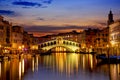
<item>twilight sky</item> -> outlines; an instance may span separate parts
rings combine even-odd
[[[41,35],[54,33],[63,32],[74,30],[80,31],[89,27],[99,28],[100,27],[105,27],[106,25],[107,20],[107,16],[111,8],[111,11],[112,9],[114,15],[114,19],[120,19],[120,0],[0,0],[0,15],[4,16],[6,20],[7,20],[13,23],[13,25],[18,25],[23,26],[25,30],[30,31],[32,34],[34,31],[35,35]]]

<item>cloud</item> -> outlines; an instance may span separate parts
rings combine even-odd
[[[43,3],[50,4],[51,4],[53,0],[44,0]]]
[[[4,15],[11,16],[17,16],[20,15],[14,12],[15,11],[8,10],[0,10],[0,15]]]
[[[43,6],[40,8],[47,8],[49,6]]]
[[[37,7],[41,7],[42,5],[42,4],[34,2],[21,1],[16,1],[11,4],[15,5],[24,6],[35,7],[36,6]]]
[[[24,26],[24,29],[29,32],[35,35],[36,36],[42,36],[54,34],[62,33],[69,32],[75,30],[79,32],[80,31],[87,30],[85,29],[92,28],[92,29],[96,28],[95,24],[94,26],[75,26],[73,25],[69,26],[71,25],[67,25],[65,26]]]
[[[94,21],[98,24],[98,26],[102,28],[103,27],[107,27],[107,22],[98,21]]]
[[[27,26],[26,25],[25,30],[30,31],[37,31],[46,32],[51,31],[49,32],[53,31],[56,31],[57,33],[57,30],[61,30],[74,29],[86,29],[87,26]]]
[[[35,20],[46,21],[44,20],[46,19],[39,17]]]
[[[21,8],[29,9],[32,7],[25,6]]]
[[[103,26],[106,26],[108,24],[104,22],[99,22],[97,23]]]
[[[47,8],[49,4],[51,4],[53,0],[42,0],[34,2],[25,0],[24,1],[20,0],[18,1],[16,1],[12,2],[12,5],[15,5],[22,6],[22,8],[27,8],[25,9],[33,7],[38,8],[39,7],[43,8]]]

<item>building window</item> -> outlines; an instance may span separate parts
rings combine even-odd
[[[0,29],[3,29],[3,26],[0,26]]]
[[[109,34],[106,34],[106,38],[108,35]]]
[[[104,34],[101,35],[104,37]]]
[[[9,38],[7,38],[6,41],[6,43],[10,43]]]

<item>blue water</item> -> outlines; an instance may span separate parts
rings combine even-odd
[[[120,80],[120,64],[99,64],[98,66],[99,61],[93,55],[89,54],[84,54],[66,53],[55,53],[53,54],[44,56],[36,55],[35,56],[29,55],[23,55],[23,57],[19,58],[14,58],[9,60],[5,60],[1,62],[0,63],[0,80]]]

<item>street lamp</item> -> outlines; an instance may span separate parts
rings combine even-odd
[[[22,45],[22,48],[24,48],[24,45]]]
[[[23,47],[19,46],[19,50],[23,49],[21,48]]]

